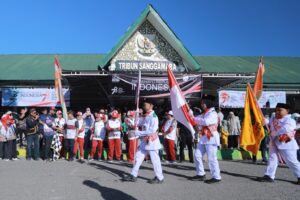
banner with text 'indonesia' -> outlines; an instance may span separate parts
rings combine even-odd
[[[149,75],[145,75],[142,73],[141,77],[140,92],[140,96],[144,98],[161,98],[170,96],[168,78],[164,75],[157,75],[153,76]],[[110,87],[110,96],[135,96],[137,81],[137,75],[133,74],[120,74],[114,73],[116,74],[112,74],[112,83]],[[183,94],[187,97],[200,97],[201,92],[203,83],[202,82],[202,76],[198,74],[187,74],[183,75],[176,75],[176,79],[181,89]]]

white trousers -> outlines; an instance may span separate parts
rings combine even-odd
[[[297,150],[282,149],[280,150],[270,146],[269,151],[269,157],[268,164],[266,169],[265,174],[273,179],[275,179],[276,170],[278,165],[278,158],[277,153],[279,152],[282,158],[285,162],[287,166],[291,169],[294,175],[298,178],[300,178],[300,163],[297,159]]]
[[[160,151],[156,150],[150,150],[152,151],[143,150],[139,149],[136,154],[134,167],[133,168],[131,174],[132,175],[135,177],[139,176],[138,175],[138,172],[140,167],[144,160],[145,156],[149,154],[151,159],[152,164],[154,169],[155,175],[159,180],[163,180],[164,178],[162,171],[162,168],[160,158],[158,152]]]
[[[203,164],[203,157],[207,152],[208,162],[209,167],[212,177],[216,179],[221,180],[220,170],[219,165],[217,158],[217,152],[218,148],[217,145],[211,144],[201,144],[199,143],[196,150],[195,151],[195,157],[196,171],[197,175],[203,176],[204,174],[205,176],[205,172]]]

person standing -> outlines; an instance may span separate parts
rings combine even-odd
[[[45,124],[43,126],[43,134],[44,152],[44,160],[47,161],[53,161],[53,150],[51,148],[52,141],[54,136],[55,132],[53,128],[54,124],[54,118],[53,118],[49,115],[48,114],[45,120]]]
[[[76,123],[76,118],[74,118],[74,114],[73,111],[69,111],[68,114],[68,119],[66,122],[65,142],[65,149],[67,154],[68,152],[68,159],[69,161],[73,161],[74,159],[74,144],[76,136],[76,132],[78,128],[77,124]]]
[[[93,129],[91,137],[92,143],[92,149],[90,155],[90,160],[91,162],[94,158],[96,153],[97,146],[98,148],[98,159],[101,160],[103,149],[103,142],[105,138],[106,134],[106,130],[105,123],[106,117],[104,114],[98,113],[95,120]]]
[[[1,129],[2,135],[4,135],[5,136],[4,149],[5,154],[4,157],[6,161],[13,160],[19,160],[17,159],[16,144],[16,127],[15,123],[11,114],[4,114],[1,119],[3,128]]]
[[[19,113],[17,121],[17,131],[19,139],[19,144],[21,149],[22,148],[24,147],[23,140],[23,135],[25,138],[26,128],[26,118],[27,108],[22,108]]]
[[[138,121],[138,130],[136,130],[135,135],[139,137],[140,143],[138,150],[136,154],[135,163],[133,167],[130,175],[123,178],[123,181],[127,181],[136,182],[138,174],[139,169],[146,155],[150,155],[150,157],[153,167],[155,174],[154,179],[149,180],[148,183],[153,184],[159,184],[163,183],[164,179],[158,150],[162,148],[158,136],[158,126],[159,122],[156,114],[153,110],[153,103],[149,99],[144,101],[143,106],[143,116],[140,117]]]
[[[292,171],[294,175],[298,178],[297,184],[300,184],[300,163],[297,159],[297,154],[296,152],[299,148],[296,141],[294,137],[295,135],[296,122],[292,119],[290,113],[289,115],[290,105],[282,103],[278,103],[275,110],[275,114],[273,114],[269,122],[270,131],[269,154],[269,158],[265,174],[263,177],[258,178],[258,181],[265,182],[274,182],[276,171],[278,164],[278,152],[286,164]]]
[[[53,127],[56,132],[58,135],[60,142],[62,146],[62,147],[59,154],[60,154],[60,157],[64,157],[65,156],[64,153],[65,153],[64,151],[65,147],[64,142],[65,130],[65,126],[66,122],[64,118],[63,117],[61,109],[60,111],[59,109],[56,113],[56,117],[54,121],[54,127]]]
[[[91,147],[91,142],[90,140],[92,128],[94,123],[95,119],[92,113],[90,108],[86,108],[86,112],[83,115],[83,119],[85,124],[85,128],[84,145],[84,151],[90,151]]]
[[[79,145],[80,157],[81,162],[84,158],[84,146],[85,128],[85,121],[84,121],[82,116],[82,112],[77,112],[77,116],[76,127],[78,127],[75,140],[74,148],[74,152],[75,158],[77,153],[78,147]]]
[[[178,123],[179,140],[180,152],[179,156],[180,158],[180,162],[181,162],[185,161],[185,157],[184,152],[185,147],[187,146],[188,150],[189,161],[190,163],[194,163],[193,148],[193,138],[192,134],[184,125],[179,122]]]
[[[227,120],[228,126],[229,137],[228,138],[228,148],[229,148],[233,149],[238,148],[239,144],[239,137],[241,129],[240,121],[237,115],[236,117],[233,112],[229,112],[229,115]]]
[[[136,124],[135,123],[135,111],[128,111],[127,114],[127,118],[124,120],[127,126],[128,147],[128,162],[131,164],[135,163],[134,162],[134,156],[136,152],[138,143],[137,138],[135,135]]]
[[[108,161],[111,162],[113,161],[114,153],[115,152],[116,157],[117,161],[120,161],[121,159],[121,135],[122,125],[121,123],[119,114],[117,110],[113,110],[111,114],[111,119],[109,119],[106,125],[106,129],[108,134],[108,144],[109,148],[108,157]]]
[[[177,128],[177,121],[174,119],[172,110],[171,112],[170,110],[166,115],[167,119],[163,125],[162,130],[163,133],[165,137],[164,142],[165,142],[166,154],[167,154],[166,159],[170,164],[172,164],[176,163],[176,157],[175,144]]]
[[[2,121],[4,121],[5,115],[1,116],[0,125],[0,160],[3,160],[4,158],[4,153],[5,155],[4,148],[4,143],[6,142],[5,131],[4,127],[2,123]],[[3,122],[3,124],[4,123],[6,122]]]
[[[209,184],[220,182],[221,178],[219,164],[217,158],[217,151],[220,144],[220,138],[219,134],[217,130],[218,126],[218,117],[217,113],[213,107],[213,101],[204,97],[201,101],[201,109],[204,111],[201,115],[195,118],[195,121],[199,128],[201,136],[198,143],[195,151],[196,175],[192,179],[203,181],[205,180],[205,172],[203,164],[203,156],[207,153],[209,167],[212,177],[211,179],[204,181]]]
[[[39,114],[37,113],[35,108],[31,108],[29,112],[29,116],[26,118],[27,136],[27,141],[26,158],[27,160],[31,160],[31,147],[33,144],[34,152],[34,160],[39,160],[39,145],[39,125],[41,122],[39,119]]]

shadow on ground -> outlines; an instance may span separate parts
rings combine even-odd
[[[90,180],[86,180],[82,182],[84,183],[83,184],[91,188],[98,190],[103,199],[108,200],[118,199],[127,200],[137,200],[137,199],[119,190],[102,186],[95,182]]]

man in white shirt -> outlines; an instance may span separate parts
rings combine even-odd
[[[166,157],[168,162],[171,164],[177,163],[176,162],[176,156],[175,145],[177,126],[177,121],[174,119],[172,110],[167,113],[167,119],[164,123],[162,129],[162,131],[165,137],[165,139],[164,139],[167,157]]]
[[[66,153],[68,153],[68,159],[69,161],[73,161],[74,159],[74,145],[76,134],[76,132],[78,128],[76,125],[76,121],[78,121],[74,117],[73,111],[69,111],[68,114],[68,119],[66,123],[65,141],[65,145]]]
[[[152,179],[147,182],[153,184],[159,184],[163,183],[164,179],[158,150],[161,149],[161,146],[158,135],[158,118],[153,109],[153,105],[152,101],[148,99],[144,101],[143,108],[143,116],[140,117],[138,121],[138,130],[135,131],[136,136],[139,136],[140,142],[141,140],[138,150],[136,154],[135,163],[131,172],[131,175],[123,178],[123,181],[127,181],[136,182],[138,174],[139,169],[146,155],[150,155],[151,161],[152,162],[154,171],[156,176]]]
[[[264,182],[274,182],[276,171],[278,164],[278,152],[286,164],[292,171],[294,175],[298,178],[297,184],[300,184],[300,163],[297,159],[297,153],[296,153],[299,148],[295,139],[295,133],[296,123],[294,119],[292,119],[289,113],[290,108],[289,105],[282,103],[278,103],[276,107],[275,114],[273,114],[269,122],[270,131],[269,154],[269,158],[267,167],[264,176],[258,179],[259,181]]]

